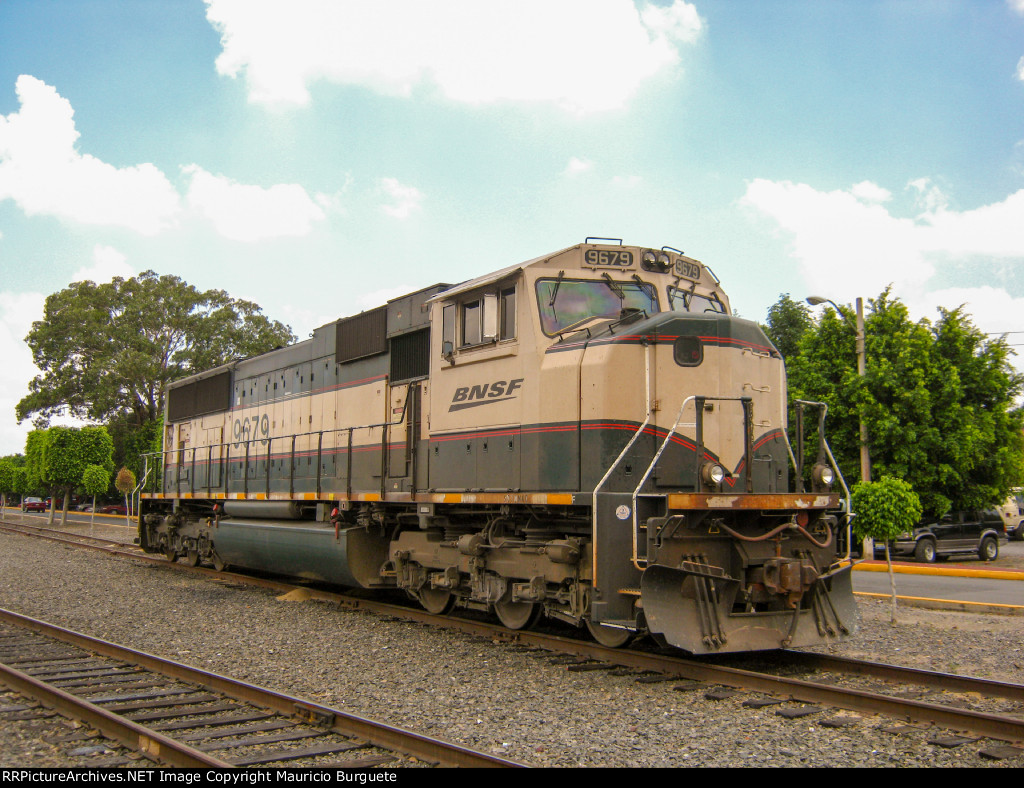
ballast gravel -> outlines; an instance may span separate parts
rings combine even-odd
[[[830,709],[804,718],[784,719],[775,705],[755,710],[741,706],[749,692],[718,700],[706,699],[707,688],[676,691],[677,682],[640,683],[634,676],[597,671],[572,672],[545,653],[312,601],[294,602],[267,591],[166,570],[153,565],[0,532],[0,607],[179,661],[538,767],[1023,767],[1024,757],[989,761],[978,751],[997,742],[982,740],[947,749],[927,742],[943,730],[911,728],[898,734],[883,731],[897,721]],[[898,625],[890,625],[888,603],[861,599],[861,626],[853,641],[834,647],[835,654],[1024,683],[1024,622],[1018,617],[900,608]],[[51,744],[56,729],[68,729],[60,720],[19,722],[0,715],[0,767],[58,767],[88,763],[67,753],[77,745]],[[833,730],[820,722],[838,714],[854,718],[854,724]],[[0,711],[13,697],[0,694]]]

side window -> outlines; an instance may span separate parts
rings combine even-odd
[[[502,290],[499,296],[500,302],[500,321],[499,340],[513,339],[516,335],[516,302],[515,287]]]
[[[454,351],[456,338],[456,306],[453,304],[444,305],[442,316],[442,355],[448,356]]]
[[[462,316],[463,320],[462,343],[463,347],[481,344],[482,340],[482,330],[483,326],[482,317],[482,302],[478,300],[477,301],[467,302],[462,305]]]
[[[447,357],[458,349],[466,349],[516,338],[516,289],[513,285],[494,292],[480,293],[464,301],[444,305],[442,309],[442,355]]]

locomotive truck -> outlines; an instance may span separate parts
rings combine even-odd
[[[617,647],[642,634],[698,655],[810,645],[848,636],[857,626],[849,564],[841,549],[850,499],[825,438],[823,404],[788,403],[784,361],[756,323],[734,316],[720,281],[708,267],[672,247],[648,248],[588,237],[587,241],[453,286],[438,284],[320,327],[308,340],[176,381],[167,390],[162,454],[152,458],[160,492],[142,494],[139,542],[146,551],[221,569],[233,566],[363,589],[401,589],[434,614],[458,607],[491,611],[510,629],[530,627],[542,617],[589,629],[598,642]]]

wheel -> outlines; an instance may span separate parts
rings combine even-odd
[[[592,637],[600,644],[609,648],[618,648],[623,646],[632,638],[635,633],[631,630],[616,627],[612,627],[597,623],[592,623],[589,619],[586,623]]]
[[[439,589],[424,587],[417,592],[416,596],[422,607],[430,613],[436,615],[446,615],[453,609],[455,602],[455,597],[447,589]]]
[[[495,604],[494,608],[497,615],[502,624],[509,629],[514,630],[530,629],[538,622],[543,612],[543,608],[540,604],[528,602],[516,602],[509,599],[503,599]]]
[[[1010,537],[1011,540],[1016,541],[1024,541],[1024,521],[1020,521]]]
[[[178,555],[176,551],[172,548],[167,548],[163,554],[166,559],[170,562],[173,563],[177,561]]]
[[[920,561],[927,563],[934,563],[936,559],[936,551],[935,542],[930,539],[923,539],[916,544],[914,556]]]
[[[221,572],[227,570],[228,564],[221,559],[218,554],[214,552],[212,555],[212,562],[213,566],[216,571]]]
[[[998,543],[993,537],[985,537],[980,544],[978,552],[979,558],[984,561],[993,561],[998,558],[999,550]]]
[[[185,560],[185,564],[190,567],[195,567],[199,565],[200,561],[200,553],[196,550],[190,550],[186,552]]]

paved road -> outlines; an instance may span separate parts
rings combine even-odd
[[[897,596],[960,601],[975,603],[1019,606],[1024,613],[1024,571],[1012,572],[1006,564],[1019,566],[1024,558],[1024,542],[1009,542],[1000,545],[1000,560],[990,563],[969,559],[958,561],[955,566],[931,565],[910,561],[901,562],[895,566],[896,572],[895,584]],[[884,562],[873,562],[871,568],[883,571],[867,571],[869,566],[862,564],[854,574],[854,588],[856,592],[890,594],[890,580]],[[1001,579],[991,576],[995,573],[1007,574],[1018,579]]]
[[[981,577],[965,577],[946,574],[939,575],[911,574],[897,571],[895,581],[897,596],[960,601],[976,603],[1024,606],[1024,572],[1019,580],[990,579]],[[855,571],[854,576],[854,591],[859,592],[885,594],[890,594],[890,580],[887,571]]]

